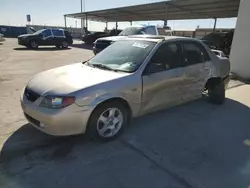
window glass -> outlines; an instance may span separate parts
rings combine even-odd
[[[187,65],[192,65],[205,62],[207,60],[205,52],[202,50],[200,46],[194,43],[185,43],[183,44],[184,54],[184,60]]]
[[[52,35],[51,32],[51,30],[49,29],[47,29],[43,31],[42,34],[44,37],[48,37]]]
[[[59,37],[64,37],[64,35],[63,30],[53,29],[52,28],[53,35]]]
[[[151,27],[146,27],[144,30],[146,34],[149,34],[156,35],[155,27],[153,27],[149,26]]]
[[[127,40],[121,41],[123,40],[115,42],[114,43],[103,50],[103,51],[99,53],[90,60],[89,59],[89,64],[94,66],[97,64],[102,64],[111,69],[118,70],[126,72],[133,72],[137,70],[147,56],[152,50],[155,46],[156,44],[157,43],[148,41]]]
[[[168,44],[164,43],[166,44],[162,44],[156,51],[151,60],[149,65],[150,69],[150,72],[153,73],[159,72],[171,69],[177,68],[182,66],[181,55],[181,50],[180,45],[176,44],[177,43]]]
[[[119,35],[120,36],[127,36],[131,35],[142,34],[141,32],[142,28],[143,27],[127,27],[129,28],[125,28]]]

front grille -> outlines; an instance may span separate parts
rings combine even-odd
[[[27,88],[25,88],[24,94],[29,101],[33,102],[37,100],[40,96],[40,95],[31,90]]]
[[[96,42],[95,47],[98,49],[103,49],[109,46],[111,42],[111,41],[104,40],[100,40]]]
[[[38,127],[40,127],[40,122],[37,120],[28,115],[29,114],[24,113],[25,116],[28,121],[32,124]]]

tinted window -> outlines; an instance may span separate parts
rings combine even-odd
[[[96,64],[102,64],[110,68],[127,72],[133,72],[138,69],[141,64],[154,47],[156,44],[155,42],[143,41],[127,40],[123,40],[125,41],[118,41],[114,43],[92,58],[89,62],[89,64],[94,66]]]
[[[143,27],[127,27],[129,28],[125,28],[119,35],[120,36],[127,36],[131,35],[142,34],[141,32],[142,28]]]
[[[153,73],[159,72],[171,69],[177,68],[182,66],[181,55],[181,49],[180,45],[175,43],[168,44],[164,43],[166,44],[162,44],[156,51],[151,60],[149,65],[150,69],[150,72]]]
[[[206,60],[207,62],[207,57],[206,53],[200,45],[193,42],[191,43],[189,43],[188,42],[183,44],[184,56],[184,60],[186,65],[192,65],[205,62]]]
[[[145,33],[148,34],[156,35],[156,32],[155,27],[153,27],[149,26],[151,27],[146,27],[144,30]]]
[[[43,31],[42,34],[44,37],[48,37],[52,35],[51,32],[51,30],[49,29],[47,29]]]
[[[64,33],[66,37],[72,37],[70,32],[64,30]]]
[[[52,28],[52,32],[54,36],[60,37],[64,37],[64,35],[63,30],[53,29]]]

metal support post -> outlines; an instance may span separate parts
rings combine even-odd
[[[168,21],[168,4],[166,4],[166,10],[165,14],[164,27],[167,27]]]
[[[64,15],[64,22],[65,28],[67,28],[66,15]]]
[[[214,23],[213,32],[215,32],[217,23],[217,18],[214,18]]]

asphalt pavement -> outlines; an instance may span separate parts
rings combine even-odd
[[[71,63],[92,57],[92,52],[88,49],[83,49],[80,43],[66,51],[59,51],[50,49],[37,51],[18,50],[12,49],[17,47],[13,40],[9,40],[4,47],[0,45],[0,50],[5,51],[4,55],[0,53],[0,68],[1,72],[0,93],[1,100],[0,105],[0,137],[1,141],[0,166],[0,188],[32,188],[77,187],[96,188],[100,187],[143,188],[152,187],[161,188],[248,188],[250,184],[250,100],[248,94],[250,90],[250,86],[236,81],[229,82],[231,88],[226,92],[227,99],[224,105],[213,105],[202,99],[180,106],[134,119],[131,124],[121,137],[113,141],[107,142],[90,141],[82,135],[67,137],[54,137],[41,133],[28,124],[22,115],[18,98],[20,90],[27,81],[37,72],[61,65]]]

